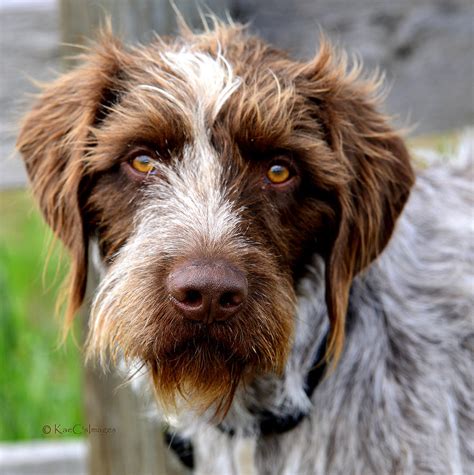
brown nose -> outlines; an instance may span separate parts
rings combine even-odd
[[[246,299],[248,290],[247,280],[244,274],[230,263],[223,261],[205,260],[201,261],[189,261],[181,264],[170,273],[167,284],[170,298],[174,306],[187,319],[209,324],[215,321],[224,321],[240,311]]]

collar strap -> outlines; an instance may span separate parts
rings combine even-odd
[[[191,440],[187,438],[181,436],[173,432],[168,429],[166,429],[163,434],[165,443],[175,454],[179,459],[183,465],[191,469],[194,469],[194,449]]]

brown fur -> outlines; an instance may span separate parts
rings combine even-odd
[[[186,81],[174,75],[159,56],[160,50],[178,51],[185,43],[194,50],[216,55],[219,47],[243,83],[230,97],[211,126],[212,143],[224,163],[227,196],[241,211],[243,224],[238,233],[250,243],[248,249],[236,253],[228,243],[212,249],[208,243],[194,243],[182,248],[180,260],[192,255],[224,256],[245,270],[253,291],[246,310],[230,325],[198,330],[176,316],[170,309],[163,283],[176,259],[159,258],[129,278],[124,298],[108,311],[121,313],[124,319],[107,319],[88,340],[93,352],[120,351],[127,357],[140,357],[152,370],[157,391],[163,400],[172,400],[177,391],[202,403],[203,409],[216,401],[218,412],[227,410],[239,382],[269,371],[281,371],[291,346],[296,281],[304,274],[309,257],[317,251],[326,261],[326,300],[332,327],[327,356],[336,364],[343,348],[346,310],[352,278],[374,260],[387,244],[413,182],[413,174],[403,142],[377,108],[378,81],[361,79],[357,68],[348,71],[347,60],[323,40],[318,55],[308,63],[297,62],[236,27],[217,26],[215,31],[196,36],[185,32],[184,37],[127,50],[108,33],[86,56],[82,65],[46,87],[23,123],[17,146],[23,155],[34,191],[47,222],[70,251],[72,259],[68,322],[83,302],[86,284],[88,239],[97,235],[104,260],[112,266],[134,229],[134,219],[148,196],[146,184],[129,179],[122,166],[136,149],[157,154],[162,162],[170,167],[192,137],[192,120],[151,91],[136,86],[149,83],[186,99]],[[296,169],[297,177],[292,188],[280,193],[260,181],[271,158],[282,154]],[[142,296],[147,289],[155,296],[144,303]]]

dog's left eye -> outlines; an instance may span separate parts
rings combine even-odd
[[[269,181],[273,184],[281,184],[287,182],[291,177],[291,173],[290,169],[286,166],[282,164],[273,164],[267,171],[266,175]]]
[[[157,169],[153,161],[149,156],[145,155],[139,155],[134,158],[129,162],[131,167],[138,172],[144,174],[150,174],[152,175],[157,173]]]

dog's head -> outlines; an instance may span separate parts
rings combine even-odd
[[[345,314],[352,279],[384,250],[414,180],[405,146],[376,108],[376,81],[359,79],[358,69],[348,70],[344,56],[336,54],[324,40],[316,57],[308,63],[296,62],[237,27],[216,26],[215,31],[197,35],[186,32],[181,38],[127,50],[107,33],[85,59],[84,64],[47,87],[25,120],[18,141],[37,199],[48,223],[71,252],[72,262],[68,319],[79,307],[85,294],[89,241],[97,242],[105,272],[93,305],[88,347],[91,354],[108,352],[142,360],[151,370],[158,396],[167,401],[180,391],[201,408],[214,404],[218,411],[226,411],[237,385],[261,373],[281,371],[291,348],[297,285],[314,253],[322,256],[326,264],[326,299],[331,325],[328,354],[336,362],[343,348]]]

